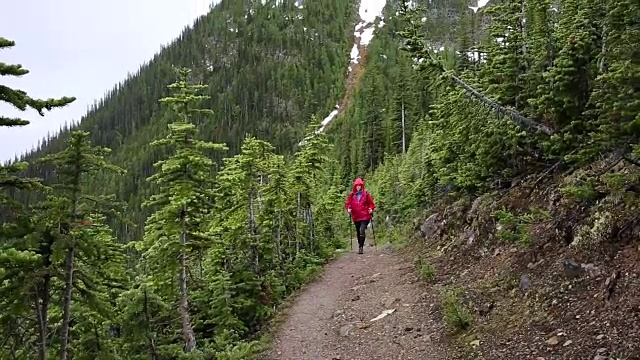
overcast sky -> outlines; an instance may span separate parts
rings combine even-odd
[[[100,98],[118,82],[137,70],[142,63],[150,59],[161,47],[176,38],[186,26],[191,25],[196,18],[206,13],[214,0],[21,0],[4,2],[0,14],[0,36],[15,41],[17,46],[0,52],[0,62],[21,64],[31,72],[19,78],[1,77],[0,84],[27,91],[33,97],[42,98],[74,96],[78,99],[67,107],[49,112],[42,118],[34,110],[22,113],[0,102],[0,113],[5,116],[27,118],[32,124],[19,128],[0,128],[0,162],[29,150],[49,132],[55,133],[65,121],[77,120],[86,113],[87,105]]]

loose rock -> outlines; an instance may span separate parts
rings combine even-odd
[[[547,340],[546,343],[549,345],[554,346],[558,344],[559,342],[559,340],[557,336],[553,336]]]

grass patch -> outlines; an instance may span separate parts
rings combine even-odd
[[[428,281],[432,280],[436,277],[436,272],[435,267],[420,256],[417,256],[414,260],[414,265],[418,270],[420,275],[423,280]]]
[[[460,298],[461,289],[450,289],[445,291],[442,295],[443,311],[444,319],[447,325],[455,332],[463,331],[469,329],[472,324],[472,317],[463,304]]]

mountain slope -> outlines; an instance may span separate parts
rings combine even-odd
[[[141,225],[148,214],[140,210],[141,199],[149,194],[145,180],[153,171],[152,166],[163,154],[149,147],[150,141],[167,132],[167,124],[171,121],[157,101],[167,94],[166,86],[175,79],[170,66],[186,66],[192,68],[195,79],[209,86],[208,94],[212,98],[203,105],[215,111],[213,119],[200,123],[199,127],[207,140],[226,143],[229,147],[228,156],[237,153],[246,133],[270,141],[279,153],[290,154],[302,137],[305,127],[312,115],[325,117],[342,96],[345,88],[345,78],[357,8],[353,1],[330,0],[310,1],[275,1],[225,0],[196,22],[136,73],[107,93],[105,98],[95,103],[77,128],[91,132],[93,142],[113,149],[111,159],[129,172],[122,180],[107,177],[94,179],[93,189],[100,192],[114,193],[129,204],[129,219]],[[64,129],[61,134],[44,142],[38,150],[26,156],[27,161],[60,150],[71,129]],[[124,241],[141,236],[141,226],[131,229],[122,227],[117,231]],[[50,169],[32,166],[28,173],[50,179]]]

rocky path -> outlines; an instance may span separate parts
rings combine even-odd
[[[271,349],[260,359],[265,360],[356,360],[363,359],[434,360],[447,359],[445,352],[434,343],[441,331],[440,322],[432,315],[433,310],[424,293],[429,289],[419,282],[411,264],[388,247],[375,249],[371,246],[366,246],[365,254],[359,256],[355,251],[344,255],[328,265],[321,276],[302,293],[286,312],[286,319],[277,331]]]

